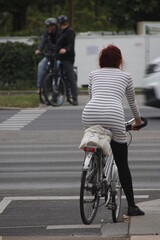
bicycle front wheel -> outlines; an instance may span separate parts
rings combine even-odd
[[[47,102],[46,98],[44,94],[44,78],[43,78],[40,85],[39,94],[40,102],[43,104],[47,104]]]
[[[115,224],[118,220],[120,214],[121,206],[122,192],[122,188],[119,180],[118,171],[117,173],[113,180],[114,182],[114,188],[113,186],[111,195],[112,205],[112,219]],[[116,170],[117,172],[117,169]]]
[[[44,94],[49,104],[56,107],[60,106],[64,103],[66,95],[66,89],[65,84],[63,80],[63,78],[57,77],[59,78],[55,79],[54,75],[49,73],[49,74],[46,75],[44,81]]]
[[[89,167],[88,169],[83,171],[82,174],[81,178],[80,197],[80,211],[82,220],[84,224],[91,224],[93,221],[96,215],[99,204],[99,198],[100,200],[99,194],[100,176],[98,164],[99,163],[97,158],[95,154],[94,154],[90,162]]]

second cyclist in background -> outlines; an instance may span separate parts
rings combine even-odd
[[[58,37],[60,33],[57,23],[57,20],[54,18],[47,18],[45,22],[45,30],[42,39],[38,48],[35,52],[36,55],[40,54],[42,50],[46,47],[48,52],[52,52],[55,45]],[[39,62],[38,67],[38,73],[37,86],[39,91],[41,81],[43,77],[44,72],[46,68],[47,62],[47,58],[45,57]]]
[[[56,44],[56,48],[57,52],[59,55],[59,59],[62,63],[63,68],[66,74],[69,87],[68,90],[67,95],[67,101],[73,104],[74,105],[78,105],[77,92],[77,85],[74,72],[75,49],[75,33],[68,23],[68,21],[67,16],[63,15],[60,15],[57,20],[59,24],[60,30],[61,28],[61,33],[57,40]],[[69,94],[69,88],[71,89],[72,98],[72,102],[71,102]]]

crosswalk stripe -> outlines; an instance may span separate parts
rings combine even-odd
[[[11,116],[11,117],[0,124],[0,130],[19,130],[26,126],[31,122],[37,118],[43,113],[47,110],[45,109],[36,109],[32,110],[24,109],[26,110],[22,110],[14,115],[15,116]]]

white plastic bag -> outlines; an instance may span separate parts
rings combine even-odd
[[[112,138],[112,134],[110,130],[106,129],[99,125],[96,125],[89,128],[88,128],[84,131],[84,135],[81,141],[79,148],[81,149],[85,146],[96,146],[102,149],[102,150],[106,157],[107,156],[110,154],[111,147],[110,144]]]

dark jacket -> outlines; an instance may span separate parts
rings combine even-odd
[[[47,50],[48,51],[52,51],[54,46],[55,46],[55,45],[60,33],[60,29],[59,31],[58,26],[55,33],[53,33],[49,34],[47,30],[47,28],[45,31],[42,38],[40,45],[38,46],[38,50],[42,51],[46,46]]]
[[[57,40],[56,45],[56,49],[58,53],[61,48],[64,48],[68,51],[64,54],[59,55],[59,59],[62,61],[66,61],[64,60],[71,61],[73,63],[74,63],[75,57],[75,33],[71,27],[69,25],[66,29],[62,30]]]

